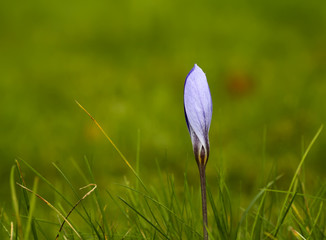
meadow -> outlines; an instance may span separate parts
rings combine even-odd
[[[76,232],[84,239],[200,239],[202,235],[199,180],[183,110],[183,89],[186,76],[196,62],[205,71],[211,91],[213,106],[213,114],[210,132],[211,151],[206,171],[209,190],[208,223],[210,239],[324,239],[326,232],[325,190],[326,148],[326,134],[322,127],[326,121],[326,1],[245,1],[237,0],[225,2],[211,1],[202,2],[174,1],[95,1],[46,2],[34,0],[26,2],[0,2],[0,158],[0,235],[2,239],[54,239],[63,221],[56,210],[66,216],[72,208],[94,185],[78,190],[89,184],[96,184],[97,188],[84,198],[72,212],[59,235],[59,239],[78,239]],[[75,103],[76,99],[97,121],[119,150],[121,155],[84,111]],[[16,182],[31,189],[52,204],[53,208],[20,186]],[[10,234],[12,222],[14,234]]]

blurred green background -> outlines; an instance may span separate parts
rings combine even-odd
[[[131,173],[113,148],[85,114],[75,103],[75,98],[93,115],[128,159],[135,166],[138,132],[140,136],[141,175],[145,182],[153,182],[157,178],[155,169],[157,160],[164,171],[175,175],[178,184],[182,185],[183,174],[186,168],[194,184],[198,183],[197,168],[192,152],[191,144],[183,114],[183,85],[186,76],[196,62],[207,75],[213,100],[213,118],[210,131],[211,153],[207,171],[209,179],[216,179],[216,168],[225,168],[229,186],[236,190],[239,185],[244,193],[257,192],[259,177],[267,175],[275,165],[277,173],[285,173],[284,182],[293,176],[303,150],[326,118],[326,1],[281,0],[265,1],[157,1],[141,0],[103,1],[34,1],[0,1],[0,118],[1,198],[9,193],[9,171],[16,157],[23,158],[53,182],[62,181],[62,177],[52,165],[55,161],[79,186],[80,174],[75,170],[72,159],[84,168],[84,156],[90,158],[99,187],[106,188],[113,182],[119,182]],[[326,159],[326,135],[324,131],[313,148],[305,165],[307,178],[313,183],[325,179]],[[27,171],[25,178],[32,179],[35,174]]]

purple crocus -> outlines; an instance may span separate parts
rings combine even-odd
[[[196,160],[198,165],[205,166],[207,162],[209,155],[209,139],[208,134],[210,126],[212,115],[212,101],[210,91],[205,74],[200,67],[195,64],[194,66],[187,76],[185,81],[184,90],[184,108],[186,120],[191,139]]]
[[[206,188],[206,181],[205,170],[209,155],[209,136],[208,136],[212,115],[212,101],[209,88],[205,74],[200,67],[195,64],[194,66],[187,76],[185,81],[184,90],[184,109],[187,126],[189,131],[196,161],[199,169],[201,188],[202,204],[203,226],[203,234],[204,240],[208,240],[207,223],[207,211]]]

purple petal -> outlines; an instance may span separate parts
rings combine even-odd
[[[211,96],[209,88],[205,74],[200,67],[195,64],[193,68],[189,73],[186,78],[184,89],[184,108],[188,129],[190,133],[192,140],[194,146],[194,141],[193,134],[195,134],[207,151],[209,147],[208,134],[210,126],[212,114],[212,103]]]

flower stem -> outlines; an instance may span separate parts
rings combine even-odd
[[[207,223],[207,206],[206,189],[206,180],[205,169],[205,165],[201,166],[200,164],[199,166],[200,179],[201,187],[202,207],[203,223],[203,238],[204,240],[208,240]]]

